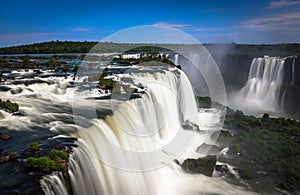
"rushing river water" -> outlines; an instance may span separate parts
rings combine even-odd
[[[7,74],[8,78],[1,84],[0,97],[4,100],[8,99],[19,104],[22,116],[17,116],[1,111],[3,116],[0,120],[1,132],[12,135],[14,139],[0,142],[0,147],[7,153],[14,151],[25,151],[30,142],[37,141],[42,149],[75,144],[69,163],[68,169],[73,194],[108,194],[112,195],[147,194],[240,194],[251,193],[248,189],[230,184],[220,177],[209,177],[199,174],[190,174],[184,173],[178,163],[182,163],[185,158],[199,158],[207,153],[197,153],[195,149],[203,143],[216,144],[211,135],[222,128],[221,120],[222,112],[218,110],[198,110],[197,104],[192,87],[184,72],[174,69],[169,69],[158,67],[135,67],[114,76],[115,81],[123,77],[128,77],[133,81],[132,86],[138,87],[139,93],[135,97],[111,94],[112,100],[97,90],[97,82],[89,82],[87,76],[80,75],[74,79],[71,73],[62,74],[48,70],[40,73],[15,71]],[[28,173],[25,168],[17,163],[7,163],[0,166],[0,194],[22,193],[27,194],[64,194],[68,193],[63,176],[58,173],[42,177],[38,174]],[[125,68],[115,66],[116,73]],[[110,69],[115,69],[111,64]]]

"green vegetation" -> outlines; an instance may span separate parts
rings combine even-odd
[[[93,48],[93,52],[97,52],[101,53],[108,52],[122,52],[126,51],[135,52],[146,52],[150,53],[155,52],[167,51],[167,49],[163,48],[163,45],[151,44],[154,46],[144,46],[144,44],[119,43],[105,42],[90,42],[84,41],[86,42],[66,41],[53,41],[49,42],[37,43],[32,44],[16,46],[0,48],[0,54],[34,54],[65,53],[88,53]]]
[[[37,157],[39,158],[33,157],[28,157],[25,162],[25,166],[30,169],[33,169],[39,171],[44,171],[48,172],[53,171],[64,171],[63,169],[69,158],[68,154],[64,151],[60,151],[58,150],[52,149],[49,154],[49,156]],[[38,150],[39,149],[38,144],[37,142],[32,142],[34,143],[29,144],[29,150],[34,152]],[[64,175],[67,175],[65,174],[67,173],[63,172]]]
[[[183,45],[175,44],[147,44],[147,46],[144,44],[118,43],[106,42],[97,43],[99,42],[92,42],[60,41],[55,41],[16,46],[0,48],[0,54],[36,54],[41,53],[45,54],[54,53],[88,53],[92,48],[94,52],[98,52],[102,53],[107,52],[122,52],[126,51],[131,52],[145,52],[149,53],[162,52],[169,52],[169,49],[165,49],[170,47],[173,51],[182,49],[187,50],[195,51],[195,47],[198,47],[198,45],[193,45],[187,44]],[[232,43],[234,44],[203,44],[209,51],[213,52],[215,48],[224,48],[224,51],[229,51],[229,55],[242,55],[259,56],[263,53],[265,55],[275,56],[282,55],[297,55],[300,48],[300,44],[264,44],[260,45],[248,44],[238,44]]]
[[[200,173],[211,177],[215,167],[216,163],[216,156],[205,156],[207,157],[196,159],[187,159],[183,162],[182,167],[186,172],[193,173]]]
[[[39,150],[39,146],[37,142],[33,142],[28,145],[28,149],[33,152],[35,152]]]
[[[3,109],[7,110],[11,112],[17,112],[19,109],[19,105],[16,103],[14,103],[9,100],[4,101],[0,99],[0,108]]]
[[[282,182],[281,186],[285,186],[286,190],[292,191],[295,184],[300,181],[300,161],[299,157],[300,153],[300,123],[294,120],[282,118],[270,118],[268,114],[264,114],[263,118],[256,118],[252,116],[245,116],[241,111],[237,111],[234,115],[227,115],[225,121],[225,128],[229,129],[233,129],[237,131],[236,138],[237,138],[230,147],[230,153],[239,153],[241,154],[235,157],[235,161],[240,164],[239,168],[241,177],[249,180],[255,176],[256,171],[266,171],[267,173],[277,175],[278,177],[282,177]]]
[[[74,63],[74,60],[82,60],[84,57],[84,55],[63,55],[41,56],[32,56],[26,55],[24,56],[0,56],[0,67],[7,68],[33,69],[50,68],[57,70],[66,71],[72,71]],[[76,66],[75,69],[76,71]]]
[[[17,159],[19,156],[18,152],[12,152],[9,154],[9,158],[12,159]]]
[[[47,157],[33,158],[35,157],[30,157],[26,159],[25,164],[26,168],[33,169],[40,171],[48,171],[46,172],[53,171],[58,171],[62,169],[63,167],[64,166],[60,163],[57,163]]]
[[[56,160],[54,161],[61,160],[68,160],[69,157],[67,153],[66,152],[53,149],[53,150],[50,151],[49,158],[52,160]]]
[[[36,171],[41,173],[44,174],[48,174],[54,171],[61,171],[66,183],[67,190],[71,193],[72,191],[70,179],[70,177],[68,173],[68,162],[69,156],[67,152],[63,150],[64,151],[53,149],[49,152],[49,156],[46,156],[45,154],[41,153],[30,153],[36,157],[29,156],[25,161],[25,166],[28,170],[32,171]],[[32,152],[36,152],[39,148],[37,142],[33,142],[29,145],[28,149]],[[17,156],[18,158],[18,153],[10,153],[11,159],[15,159],[13,157]],[[44,156],[39,157],[40,155],[44,155]]]
[[[100,76],[99,81],[99,85],[101,89],[104,89],[113,90],[114,87],[116,83],[117,82],[112,79],[104,78],[108,76],[108,73],[109,69],[107,68],[105,68],[103,72]]]
[[[43,53],[41,54],[56,53],[86,53],[90,51],[90,49],[94,47],[97,43],[98,42],[82,42],[62,41],[50,41],[52,42],[37,43],[26,45],[17,46],[0,48],[0,53],[3,54],[38,54]]]
[[[222,130],[218,138],[218,144],[229,148],[230,159],[223,158],[222,161],[219,157],[220,162],[224,161],[237,167],[240,176],[244,179],[255,182],[262,179],[258,172],[265,172],[270,176],[265,179],[274,178],[274,188],[276,187],[291,192],[295,192],[296,188],[300,181],[300,126],[300,122],[291,119],[281,118],[273,118],[268,115],[270,114],[265,114],[260,118],[244,115],[242,111],[234,111],[228,108],[224,124],[224,129],[234,132],[232,133]],[[210,108],[212,103],[210,97],[198,97],[199,107]]]

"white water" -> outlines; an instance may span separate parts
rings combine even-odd
[[[197,158],[201,155],[196,153],[196,148],[204,142],[211,143],[210,136],[214,130],[219,130],[218,118],[210,116],[204,121],[202,117],[208,114],[198,113],[197,106],[192,88],[187,78],[182,71],[180,78],[171,72],[163,73],[140,73],[135,75],[137,81],[143,81],[147,86],[147,92],[140,98],[124,102],[114,111],[113,115],[102,119],[93,119],[88,121],[93,125],[86,129],[78,127],[80,137],[77,142],[77,146],[69,162],[69,173],[74,194],[80,195],[84,194],[135,195],[159,195],[172,194],[172,195],[213,193],[222,194],[244,194],[250,192],[227,183],[220,178],[212,178],[201,175],[184,174],[179,166],[171,160],[178,159],[180,163],[187,158]],[[186,121],[206,128],[206,131],[200,132],[182,129],[181,124]],[[45,189],[58,188],[57,192],[63,192],[57,194],[64,194],[62,182],[46,182],[54,186]],[[45,190],[46,194],[50,194],[49,190]],[[200,118],[205,122],[202,125]]]
[[[249,114],[256,114],[266,112],[281,112],[280,102],[281,98],[281,88],[283,80],[284,72],[284,68],[285,58],[275,57],[270,57],[266,56],[262,58],[254,58],[252,61],[248,77],[248,80],[244,87],[231,99],[231,107],[240,109]]]
[[[291,85],[294,85],[295,81],[295,64],[296,58],[293,58],[292,67],[292,78]]]
[[[176,158],[181,162],[187,158],[197,158],[204,155],[196,153],[196,148],[204,142],[211,145],[215,141],[210,139],[210,135],[219,128],[220,113],[214,112],[198,112],[192,88],[185,74],[181,71],[181,76],[177,77],[170,72],[152,74],[146,73],[132,74],[136,82],[141,82],[147,85],[147,92],[142,98],[128,101],[116,107],[114,114],[104,120],[92,119],[81,117],[82,123],[91,127],[87,129],[72,123],[73,117],[71,110],[74,89],[68,87],[71,77],[66,78],[50,77],[43,80],[53,81],[53,84],[40,83],[27,86],[22,84],[12,85],[7,82],[7,86],[22,89],[21,93],[13,94],[9,91],[0,92],[1,98],[9,99],[20,104],[20,109],[25,112],[25,116],[20,117],[11,115],[4,112],[5,118],[1,120],[2,124],[12,130],[24,130],[32,126],[44,128],[65,135],[76,135],[75,129],[79,130],[80,138],[77,143],[77,147],[69,161],[69,172],[74,194],[146,194],[175,194],[206,194],[210,193],[227,194],[244,194],[250,192],[236,186],[230,185],[220,178],[210,178],[200,174],[192,175],[184,173],[178,165],[171,161]],[[40,181],[45,194],[68,194],[62,176],[58,174],[45,177]],[[199,125],[202,132],[181,129],[181,123],[187,121]],[[82,91],[87,94],[82,100],[76,99],[78,105],[85,107],[93,101],[84,99],[93,93],[89,91]],[[107,108],[107,101],[92,102],[102,109]],[[36,134],[43,133],[44,130]]]
[[[177,65],[178,65],[178,60],[179,54],[175,54],[174,59],[174,64]]]
[[[57,175],[44,176],[42,180],[41,181],[41,185],[43,190],[45,194],[49,194],[53,195],[60,194],[66,194],[68,193],[65,187],[65,185],[63,181],[63,177],[61,173],[60,173]]]

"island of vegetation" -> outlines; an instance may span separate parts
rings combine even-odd
[[[19,110],[19,105],[16,103],[14,103],[9,100],[3,101],[1,98],[0,100],[0,109],[2,109],[11,113],[16,112]]]

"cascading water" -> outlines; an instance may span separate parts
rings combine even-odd
[[[160,166],[169,155],[164,153],[174,153],[168,150],[168,146],[162,153],[163,148],[170,142],[181,128],[181,121],[189,121],[197,124],[197,107],[191,86],[186,83],[187,79],[182,75],[179,80],[172,72],[167,72],[163,74],[159,73],[141,73],[137,74],[139,82],[147,83],[147,93],[141,98],[125,102],[119,106],[112,116],[108,116],[105,120],[95,120],[93,126],[87,130],[80,131],[80,135],[79,148],[75,150],[75,154],[73,160],[71,160],[70,173],[73,189],[75,194],[160,194],[162,192],[159,186],[166,182],[164,177],[158,176],[165,173],[158,171],[148,173],[142,170]],[[118,170],[118,168],[126,169],[127,165],[129,169],[134,169],[138,172],[130,172]],[[156,150],[160,150],[159,154],[145,155],[145,153],[150,153]],[[116,168],[108,166],[107,164],[117,163]],[[119,152],[115,145],[125,151]],[[134,154],[128,153],[126,151],[132,151]],[[104,158],[105,162],[100,161]],[[89,182],[86,181],[91,178]]]
[[[212,133],[198,132],[182,129],[182,123],[187,121],[192,124],[198,124],[199,114],[191,85],[182,71],[179,76],[167,71],[163,73],[143,73],[133,74],[138,81],[143,81],[147,86],[147,91],[141,98],[125,101],[109,116],[104,119],[85,119],[92,125],[88,128],[77,127],[80,137],[76,143],[78,145],[69,161],[69,171],[73,194],[108,194],[113,195],[156,194],[174,194],[217,193],[228,194],[233,193],[240,194],[246,191],[233,187],[219,178],[211,178],[201,175],[194,176],[182,172],[180,166],[171,161],[175,158],[181,163],[186,157],[197,158],[196,148],[207,140]],[[44,186],[44,191],[47,195],[53,193],[48,189],[54,189],[55,192],[66,192],[60,188],[62,182],[44,182],[52,187]],[[177,141],[170,148],[169,144],[173,140]],[[214,118],[214,124],[219,123]]]
[[[179,54],[175,54],[174,59],[174,64],[177,65],[178,65],[178,62]]]
[[[231,102],[231,106],[242,110],[247,113],[254,114],[259,114],[265,112],[277,112],[281,110],[280,104],[281,98],[281,88],[283,80],[284,72],[284,65],[286,58],[276,57],[270,57],[266,56],[262,58],[254,58],[252,61],[251,66],[249,71],[248,80],[243,88],[238,92],[237,97],[233,98],[233,102]]]
[[[295,63],[296,59],[294,56],[292,64],[292,78],[291,85],[294,85],[295,81]]]

